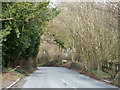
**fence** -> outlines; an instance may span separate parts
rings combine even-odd
[[[109,73],[114,77],[115,76],[119,73],[117,72],[120,72],[120,64],[119,63],[115,63],[111,61],[111,62],[106,63],[108,64],[103,64],[102,67],[102,71]]]

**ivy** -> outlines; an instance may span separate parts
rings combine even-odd
[[[5,1],[2,5],[2,34],[3,42],[2,40],[3,49],[2,47],[3,54],[2,52],[3,58],[3,64],[6,68],[7,67],[9,62],[12,66],[14,63],[14,61],[18,59],[19,57],[25,60],[27,60],[31,57],[35,57],[37,54],[39,50],[40,40],[41,35],[44,33],[44,29],[48,21],[53,19],[58,13],[57,9],[49,8],[49,3],[50,2],[29,3],[31,2],[13,2],[5,3]]]

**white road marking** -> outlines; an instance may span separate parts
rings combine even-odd
[[[10,88],[18,82],[21,78],[18,79],[5,89],[6,90]]]
[[[63,82],[70,86],[72,86],[70,84],[63,79],[61,79]],[[72,88],[75,88],[73,89],[77,90],[76,87],[73,86]]]
[[[68,83],[63,79],[61,79],[62,81],[68,85],[70,84]]]

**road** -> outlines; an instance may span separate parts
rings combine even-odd
[[[95,80],[88,77],[80,74],[72,70],[66,68],[60,67],[38,67],[38,70],[31,74],[29,74],[31,75],[25,78],[25,82],[23,86],[23,88],[74,88],[72,89],[81,88],[116,88],[116,87],[106,84],[106,83]]]

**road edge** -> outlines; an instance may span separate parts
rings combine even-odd
[[[13,86],[22,79],[20,78],[18,78],[18,79],[6,88],[5,90],[7,90],[11,88]]]

